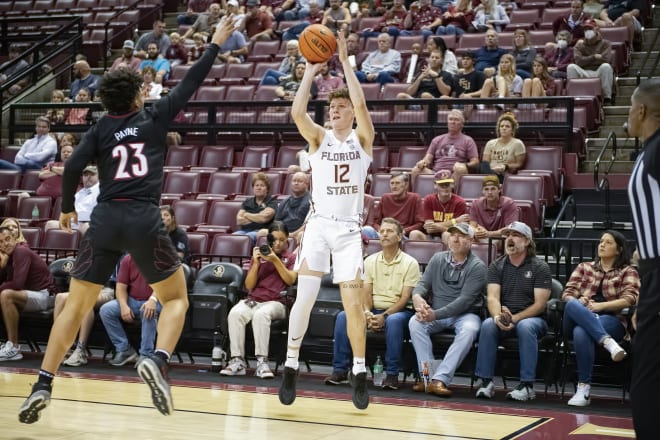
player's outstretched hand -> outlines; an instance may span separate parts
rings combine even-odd
[[[61,229],[69,233],[72,233],[72,229],[71,226],[72,222],[78,223],[77,211],[73,211],[68,213],[61,213],[59,221]]]
[[[337,39],[338,53],[339,61],[343,63],[343,62],[348,60],[348,53],[346,40],[345,33],[343,32],[338,32]]]
[[[235,26],[232,14],[224,17],[216,27],[212,38],[212,42],[220,46],[226,42],[227,40],[235,30]]]

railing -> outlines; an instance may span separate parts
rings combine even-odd
[[[608,229],[616,226],[611,220],[610,199],[610,191],[608,175],[616,160],[617,150],[617,138],[614,131],[611,130],[605,142],[598,155],[594,165],[594,184],[597,191],[605,191],[605,220],[601,223],[594,224],[594,227]],[[600,167],[603,157],[611,145],[611,153],[610,160],[605,170],[604,169],[602,180],[600,177]]]

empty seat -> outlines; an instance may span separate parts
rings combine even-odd
[[[514,200],[521,210],[521,220],[528,224],[534,231],[542,230],[544,219],[546,202],[544,198],[543,178],[538,176],[528,176],[506,175],[502,188],[502,193]],[[517,204],[518,201],[531,203],[534,212],[527,216],[524,204]]]
[[[568,16],[571,12],[570,8],[547,8],[543,10],[539,26],[542,29],[552,29],[552,24],[554,20],[560,17]]]
[[[50,219],[52,207],[52,197],[45,197],[38,196],[34,197],[24,197],[19,199],[16,216],[19,219],[34,219],[33,213],[36,214],[36,218],[41,219]],[[36,206],[38,212],[32,212]]]
[[[41,248],[46,249],[69,250],[78,250],[80,235],[77,230],[73,230],[73,234],[61,229],[54,228],[47,230],[42,242]]]
[[[462,175],[460,179],[458,180],[455,193],[467,201],[475,200],[482,196],[483,180],[486,175],[469,174],[467,175]]]
[[[552,185],[551,189],[552,193],[555,198],[560,198],[562,194],[563,188],[564,171],[563,166],[563,152],[561,147],[557,146],[531,146],[526,148],[526,162],[523,170],[519,171],[530,172],[539,170],[552,172]],[[550,200],[547,201],[550,205]]]
[[[165,183],[163,189],[163,194],[179,194],[181,195],[194,193],[198,193],[200,188],[200,174],[196,172],[175,171],[175,172],[168,173],[165,179]]]
[[[226,86],[212,86],[204,85],[199,88],[194,96],[194,101],[212,101],[218,103],[223,101],[225,97],[226,91]]]
[[[205,222],[207,217],[207,204],[206,200],[175,200],[172,205],[172,208],[175,212],[177,224],[185,229],[198,225]]]
[[[399,150],[398,160],[396,164],[396,168],[404,168],[409,170],[413,168],[425,155],[428,147],[418,147],[402,146]]]
[[[456,52],[461,54],[470,51],[475,51],[481,47],[485,45],[484,34],[471,34],[467,33],[462,35],[458,41],[458,45],[456,49]]]
[[[204,233],[192,232],[188,232],[188,245],[190,252],[193,257],[193,262],[196,255],[202,255],[207,254],[208,246],[208,235]]]
[[[516,9],[511,12],[510,19],[510,23],[506,25],[506,30],[509,31],[517,29],[525,29],[527,30],[536,28],[539,21],[539,14],[537,9]]]
[[[206,146],[202,148],[201,156],[199,162],[199,167],[214,167],[220,169],[228,169],[233,166],[234,148],[229,146]]]
[[[382,197],[383,194],[391,192],[390,184],[389,183],[392,176],[388,173],[373,173],[372,176],[371,189],[370,193],[375,197]]]
[[[389,170],[389,151],[387,147],[381,146],[374,146],[372,150],[372,163],[371,168],[376,172]]]
[[[403,83],[388,83],[384,85],[381,95],[381,99],[388,100],[392,100],[397,99],[398,93],[405,93],[410,85]]]
[[[38,227],[22,227],[21,230],[26,242],[30,248],[34,249],[40,247],[42,231],[42,229]]]
[[[252,252],[252,241],[250,237],[246,235],[216,234],[209,248],[209,254],[214,256],[220,261],[230,261],[239,264],[244,260],[251,258]]]
[[[403,245],[403,250],[408,254],[414,257],[418,262],[420,266],[420,270],[423,272],[431,258],[436,253],[445,250],[443,242],[431,241],[406,240]]]
[[[297,153],[302,149],[298,146],[284,145],[278,148],[275,166],[278,168],[287,168],[291,165],[298,165],[299,161],[298,162]]]
[[[279,40],[274,40],[270,41],[255,41],[247,57],[247,61],[256,62],[260,63],[263,62],[268,62],[272,61],[279,50],[280,42]]]
[[[257,63],[255,67],[251,77],[247,81],[248,84],[259,84],[263,78],[267,70],[271,69],[274,70],[278,70],[280,62],[261,62]],[[264,86],[259,86],[257,90]]]
[[[362,83],[361,85],[366,101],[376,100],[380,99],[381,85],[377,83]]]
[[[19,170],[0,170],[0,192],[5,192],[19,188],[21,180],[22,174]]]
[[[231,201],[214,201],[211,205],[208,214],[207,223],[208,225],[223,226],[229,227],[231,230],[236,228],[236,216],[242,206],[242,201],[233,200]]]
[[[39,176],[40,170],[28,170],[23,173],[23,177],[20,185],[20,189],[31,191],[35,191],[40,185],[41,181],[38,176]]]
[[[197,166],[198,161],[199,149],[197,146],[189,145],[172,146],[168,150],[165,165],[168,166],[177,166],[186,167]]]
[[[229,64],[225,70],[225,76],[218,80],[219,84],[236,85],[245,84],[252,74],[254,68],[254,64],[251,62],[244,62],[246,63],[234,64]]]
[[[431,174],[419,174],[416,178],[413,186],[413,190],[423,198],[425,196],[436,192],[435,185],[435,175]]]
[[[243,149],[241,163],[237,164],[238,166],[260,168],[265,164],[265,168],[269,168],[273,166],[275,161],[275,148],[271,146],[248,146]]]
[[[424,47],[424,37],[421,35],[416,35],[414,36],[399,36],[397,37],[393,48],[403,54],[410,54],[412,51],[412,47],[414,44],[418,44]]]

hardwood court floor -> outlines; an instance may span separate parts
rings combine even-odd
[[[163,417],[152,407],[147,387],[139,382],[133,370],[104,370],[107,374],[86,372],[84,368],[63,372],[56,378],[53,400],[40,421],[32,425],[24,425],[17,422],[17,410],[35,378],[36,369],[0,364],[0,439],[15,440],[42,439],[118,439],[127,440],[156,439],[276,439],[295,440],[322,439],[326,440],[371,439],[385,440],[412,439],[574,439],[633,438],[632,421],[625,410],[619,415],[600,415],[594,412],[594,402],[589,412],[577,408],[554,410],[536,405],[542,398],[515,406],[505,406],[503,401],[486,401],[474,399],[421,399],[411,392],[393,394],[373,392],[369,408],[365,411],[356,410],[350,400],[350,387],[327,387],[321,391],[316,386],[307,386],[311,378],[301,374],[298,397],[292,406],[284,406],[279,403],[277,395],[278,380],[257,382],[251,377],[232,378],[226,382],[190,380],[201,375],[187,374],[188,379],[172,379],[176,413],[170,417]]]

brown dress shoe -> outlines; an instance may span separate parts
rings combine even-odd
[[[423,381],[419,381],[412,386],[412,390],[415,392],[425,392],[426,390],[425,386]]]
[[[437,395],[443,397],[451,397],[452,391],[447,388],[445,384],[441,381],[433,381],[428,388],[428,393]]]

